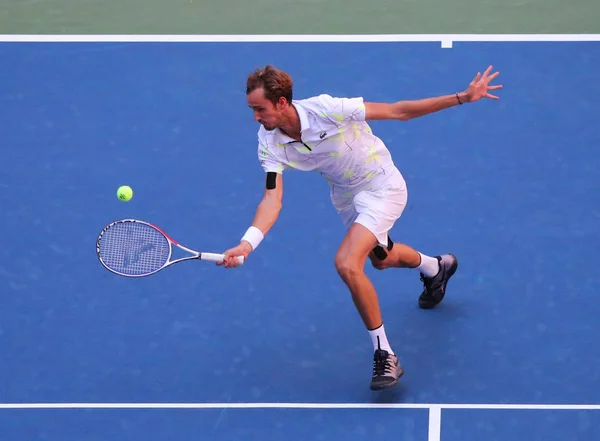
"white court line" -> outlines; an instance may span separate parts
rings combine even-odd
[[[600,42],[600,34],[386,34],[342,35],[328,34],[285,35],[281,34],[265,35],[167,35],[142,35],[120,34],[90,35],[16,34],[0,35],[0,42],[145,42],[198,42],[221,43],[270,42],[384,42],[439,42],[442,48],[451,48],[454,42]]]
[[[429,409],[428,439],[428,441],[440,441],[441,437],[441,408],[437,406],[431,406]]]
[[[281,409],[287,408],[292,409],[430,409],[434,408],[439,409],[506,410],[600,410],[600,404],[437,404],[415,403],[311,403],[257,402],[237,403],[233,402],[195,403],[188,403],[0,403],[0,409],[87,409],[91,408],[106,409],[176,409],[180,408],[191,409],[231,409],[235,408],[244,409],[264,409],[268,408]]]
[[[441,414],[443,409],[532,410],[600,410],[600,404],[573,405],[565,404],[436,404],[414,403],[276,403],[233,403],[226,403],[0,403],[0,409],[182,409],[264,409],[268,408],[279,409],[384,409],[428,409],[428,441],[441,441]]]

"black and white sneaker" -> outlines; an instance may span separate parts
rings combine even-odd
[[[424,285],[424,289],[418,300],[419,307],[423,309],[429,309],[433,308],[441,302],[445,295],[447,283],[454,273],[455,273],[458,266],[458,259],[452,254],[443,254],[445,255],[435,256],[439,263],[439,271],[436,276],[429,278],[425,277],[421,272],[421,280]]]
[[[377,349],[374,354],[374,360],[373,375],[370,387],[371,390],[380,390],[394,387],[398,382],[404,371],[396,355],[390,354],[385,350]]]

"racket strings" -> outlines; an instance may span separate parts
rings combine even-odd
[[[104,263],[113,270],[120,273],[133,276],[149,274],[162,268],[167,262],[170,256],[170,246],[168,240],[158,231],[149,225],[136,222],[120,222],[113,225],[105,231],[99,244],[100,256]]]

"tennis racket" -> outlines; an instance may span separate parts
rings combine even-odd
[[[125,219],[113,222],[106,226],[98,236],[96,248],[98,258],[104,267],[115,274],[127,277],[142,277],[152,275],[165,268],[176,263],[189,260],[200,260],[218,262],[224,259],[224,254],[200,252],[194,251],[179,244],[158,227],[147,222],[134,219]],[[190,254],[189,256],[172,260],[173,250],[173,245]],[[244,262],[243,256],[236,257],[240,265]]]

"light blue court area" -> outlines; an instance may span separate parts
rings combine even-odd
[[[440,42],[0,42],[0,100],[0,230],[4,234],[0,251],[0,432],[9,440],[86,440],[175,439],[182,440],[371,439],[375,436],[416,441],[534,440],[600,440],[599,395],[600,333],[597,258],[600,247],[600,138],[598,127],[600,44],[596,42],[453,41],[452,48],[442,48]],[[257,158],[256,126],[245,100],[245,76],[269,62],[291,73],[297,98],[323,93],[386,102],[455,93],[491,64],[500,72],[501,100],[460,106],[410,122],[379,121],[371,127],[387,144],[409,187],[409,204],[390,236],[428,254],[455,253],[461,263],[441,307],[425,312],[416,306],[421,287],[418,273],[409,270],[367,271],[378,290],[388,337],[407,371],[395,390],[375,394],[368,390],[372,367],[372,345],[332,260],[345,231],[330,203],[326,182],[316,174],[285,171],[284,211],[273,230],[241,270],[227,271],[206,262],[186,262],[139,281],[117,277],[102,268],[95,254],[96,236],[109,221],[133,217],[157,224],[185,247],[219,253],[236,244],[250,223],[264,187],[264,175]],[[116,199],[118,186],[131,185],[135,196],[127,204]],[[545,405],[581,405],[585,408],[539,408]],[[190,408],[161,406],[170,403],[197,403]],[[525,405],[521,408],[493,408],[498,404]],[[72,408],[60,408],[60,403],[80,403]]]

